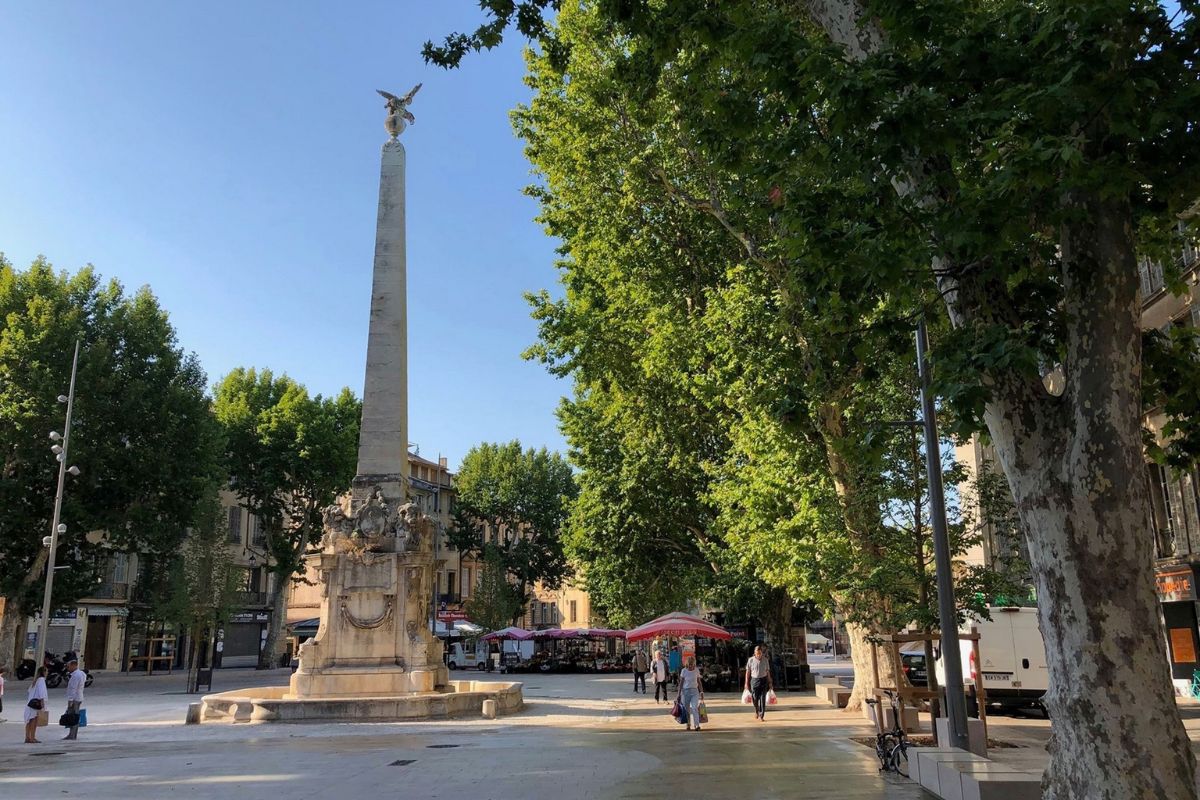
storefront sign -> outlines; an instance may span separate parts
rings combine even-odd
[[[1189,628],[1173,628],[1169,630],[1170,638],[1172,661],[1177,664],[1193,664],[1197,662],[1197,657],[1193,630]]]
[[[440,621],[447,622],[463,620],[467,620],[467,615],[465,612],[453,611],[439,611],[436,618]]]
[[[1193,600],[1197,599],[1194,574],[1191,567],[1173,567],[1156,572],[1156,588],[1161,602],[1173,602]]]
[[[239,623],[265,623],[269,621],[269,612],[257,611],[259,612],[245,612],[235,613],[230,616],[229,622],[234,624]]]

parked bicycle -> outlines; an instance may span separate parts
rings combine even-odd
[[[876,734],[876,752],[881,764],[880,771],[892,771],[908,778],[908,748],[912,746],[901,724],[903,717],[897,694],[891,691],[883,690],[890,700],[893,712],[891,730]],[[864,701],[875,707],[876,714],[882,719],[883,707],[878,699],[868,699]]]

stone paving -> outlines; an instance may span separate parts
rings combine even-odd
[[[495,721],[466,719],[433,722],[288,725],[181,724],[187,703],[196,698],[180,693],[183,676],[141,677],[102,675],[87,696],[90,723],[77,742],[62,742],[59,728],[43,729],[43,745],[22,745],[20,724],[0,724],[0,797],[31,799],[77,797],[111,800],[157,800],[161,798],[233,798],[251,800],[357,797],[447,798],[458,800],[517,798],[767,798],[845,798],[849,800],[912,800],[931,797],[906,779],[878,774],[871,750],[849,740],[871,732],[861,718],[818,705],[811,697],[784,694],[762,724],[732,694],[707,696],[711,720],[702,733],[687,732],[647,695],[633,695],[628,676],[525,675],[527,710]],[[284,683],[288,673],[217,672],[215,689]],[[51,690],[51,716],[61,714],[62,692]],[[10,681],[10,710],[26,686]]]

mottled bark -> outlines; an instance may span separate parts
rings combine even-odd
[[[1051,762],[1044,779],[1045,797],[1108,800],[1128,798],[1195,798],[1195,761],[1175,703],[1153,584],[1151,539],[1140,422],[1140,302],[1129,207],[1120,202],[1075,196],[1069,200],[1085,220],[1062,231],[1067,339],[1065,394],[1060,398],[1037,397],[1009,386],[988,409],[987,422],[1027,532],[1031,563],[1039,596],[1039,620],[1046,646],[1050,683],[1046,704],[1055,722],[1050,746]]]

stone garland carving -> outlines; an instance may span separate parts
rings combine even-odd
[[[386,601],[384,612],[380,616],[373,619],[362,619],[355,617],[350,611],[348,605],[344,600],[340,604],[340,610],[343,618],[352,626],[361,629],[375,629],[381,627],[390,621],[394,612],[394,595],[385,595]]]

